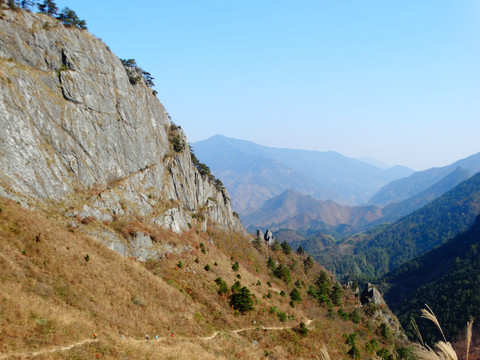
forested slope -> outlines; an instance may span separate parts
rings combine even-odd
[[[480,172],[427,205],[394,223],[381,225],[364,234],[359,234],[332,244],[315,258],[343,278],[355,277],[370,279],[386,274],[408,261],[445,242],[469,228],[480,211]]]
[[[395,309],[405,328],[409,328],[410,317],[418,317],[420,308],[425,304],[429,304],[435,312],[448,338],[453,338],[461,333],[470,317],[480,318],[480,215],[472,227],[443,245],[411,261],[394,271],[386,275],[381,279],[382,287],[386,292],[385,297],[389,305]],[[429,340],[439,336],[438,332],[432,326],[425,329],[425,335]]]

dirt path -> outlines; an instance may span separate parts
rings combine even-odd
[[[229,332],[236,334],[242,332],[260,329],[263,330],[275,330],[273,331],[280,330],[291,329],[292,327],[291,326],[279,327],[265,327],[262,325],[258,327],[241,328],[241,329],[232,330]],[[211,336],[205,337],[200,337],[200,339],[207,340],[211,340],[216,337],[219,333],[219,331],[214,332]],[[305,323],[306,326],[309,326],[313,320],[314,319],[307,319]]]
[[[78,342],[65,346],[59,346],[54,348],[46,349],[34,352],[17,353],[7,354],[0,354],[0,359],[8,359],[9,357],[26,358],[36,357],[36,356],[49,353],[53,353],[59,351],[64,351],[69,350],[75,347],[81,346],[81,345],[95,341],[95,340],[91,339],[87,339],[82,341]]]
[[[53,353],[59,351],[66,351],[84,344],[96,341],[92,339],[87,339],[82,341],[78,342],[65,346],[59,346],[34,352],[17,353],[5,354],[0,354],[0,360],[8,359],[9,357],[26,358],[32,358],[44,354]],[[275,331],[280,330],[291,329],[291,326],[279,327],[265,327],[262,325],[257,327],[253,327],[230,330],[229,332],[233,334],[237,334],[241,332],[250,331],[259,329],[264,330],[270,330]],[[205,337],[198,337],[199,339],[206,340],[211,340],[215,338],[221,331],[215,331],[211,336]],[[306,326],[310,325],[313,319],[308,319],[305,323]],[[171,339],[169,338],[159,338],[159,340]],[[152,338],[151,342],[154,343],[157,341]],[[146,340],[131,339],[138,341],[144,341]],[[183,340],[190,338],[179,338]]]

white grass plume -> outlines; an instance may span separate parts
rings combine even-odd
[[[417,360],[459,360],[455,352],[450,343],[441,341],[435,345],[435,350],[427,346],[424,347],[419,345],[418,347],[413,350],[413,354]]]
[[[415,320],[415,319],[412,318],[411,321],[412,326],[414,331],[422,346],[425,347],[425,344],[422,337],[421,333]]]
[[[430,348],[429,346],[424,344],[418,327],[413,320],[412,324],[415,332],[423,344],[418,346],[412,351],[417,360],[459,360],[451,344],[446,339],[438,320],[429,306],[425,305],[428,309],[422,309],[422,317],[432,321],[439,329],[445,341],[436,342],[435,349]],[[472,317],[468,323],[467,321],[466,340],[466,360],[468,360],[472,335],[473,319]]]
[[[437,318],[436,317],[430,307],[426,304],[424,305],[428,308],[426,309],[422,309],[422,317],[431,321],[437,326],[441,333],[445,342],[447,342],[446,338],[440,325]]]
[[[466,341],[467,342],[466,347],[466,360],[468,360],[469,356],[470,344],[471,346],[472,333],[473,321],[474,323],[473,317],[471,317],[469,322],[467,322]]]

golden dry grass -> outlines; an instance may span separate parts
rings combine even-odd
[[[365,318],[362,324],[327,318],[327,310],[306,294],[307,285],[312,283],[322,268],[317,264],[306,274],[303,269],[302,258],[293,254],[288,256],[265,247],[259,251],[252,247],[249,239],[239,235],[216,231],[197,232],[195,228],[180,235],[147,224],[127,222],[127,226],[145,229],[156,234],[158,243],[168,243],[184,250],[179,253],[141,263],[133,259],[127,259],[108,249],[100,242],[85,235],[80,230],[108,226],[94,220],[67,230],[64,218],[52,215],[55,223],[36,213],[23,209],[14,202],[0,198],[0,354],[9,354],[9,358],[20,358],[22,354],[39,351],[38,359],[72,358],[85,359],[97,358],[108,359],[126,358],[133,359],[250,359],[267,357],[281,359],[310,359],[319,357],[324,343],[335,360],[345,358],[347,349],[342,335],[356,331],[362,354],[367,355],[363,346],[373,335],[369,328],[376,329],[377,324]],[[230,287],[237,279],[255,295],[255,310],[235,317],[227,298],[219,296],[214,280],[221,276]],[[292,267],[292,281],[289,285],[274,277],[266,265],[268,256]],[[294,308],[290,307],[288,294],[297,278],[303,284],[300,290],[304,300]],[[309,334],[305,339],[291,329],[313,317]],[[268,310],[273,306],[295,319],[282,322]],[[343,307],[346,312],[352,311],[359,303],[348,293]],[[99,334],[99,342],[77,343],[90,339],[93,333]],[[145,342],[145,333],[153,339],[157,333],[161,340]],[[236,273],[231,267],[236,260],[240,266]],[[286,330],[266,330],[262,328],[286,327]],[[211,340],[201,339],[221,331]],[[204,244],[207,253],[201,252],[200,243]],[[249,329],[235,334],[232,329]],[[288,296],[282,297],[279,293],[282,289]],[[71,348],[62,350],[62,346],[75,345]],[[203,269],[209,263],[210,271]],[[183,267],[176,266],[181,260]],[[384,343],[387,348],[394,344]]]

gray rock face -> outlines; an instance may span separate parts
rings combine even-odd
[[[367,304],[372,303],[377,306],[385,306],[386,304],[381,294],[374,285],[370,283],[366,283],[363,291],[361,294],[360,298],[361,302],[363,305]]]
[[[363,306],[372,306],[368,304],[374,304],[376,309],[374,315],[376,319],[386,324],[395,335],[406,339],[405,335],[401,328],[401,324],[393,313],[389,309],[381,294],[374,285],[370,283],[366,283],[364,289],[360,295],[360,300]]]
[[[257,229],[256,233],[256,237],[265,241],[267,245],[271,245],[275,242],[275,238],[273,235],[273,234],[270,229],[267,229],[267,230],[264,235],[262,231],[263,230]]]
[[[131,84],[121,62],[104,43],[88,32],[65,27],[55,19],[41,14],[5,11],[0,24],[0,193],[34,207],[39,203],[60,206],[66,212],[108,221],[116,215],[135,214],[178,232],[188,229],[190,224],[196,223],[204,229],[211,225],[234,231],[245,231],[233,214],[226,190],[218,191],[208,178],[199,174],[191,160],[188,148],[179,152],[173,150],[168,137],[177,136],[187,145],[187,141],[182,130],[172,125],[163,106],[145,83]],[[124,244],[117,243],[113,248],[131,255]]]
[[[269,229],[267,229],[266,234],[265,232],[264,238],[266,242],[268,245],[272,245],[275,241],[275,237],[273,235],[272,231]]]

